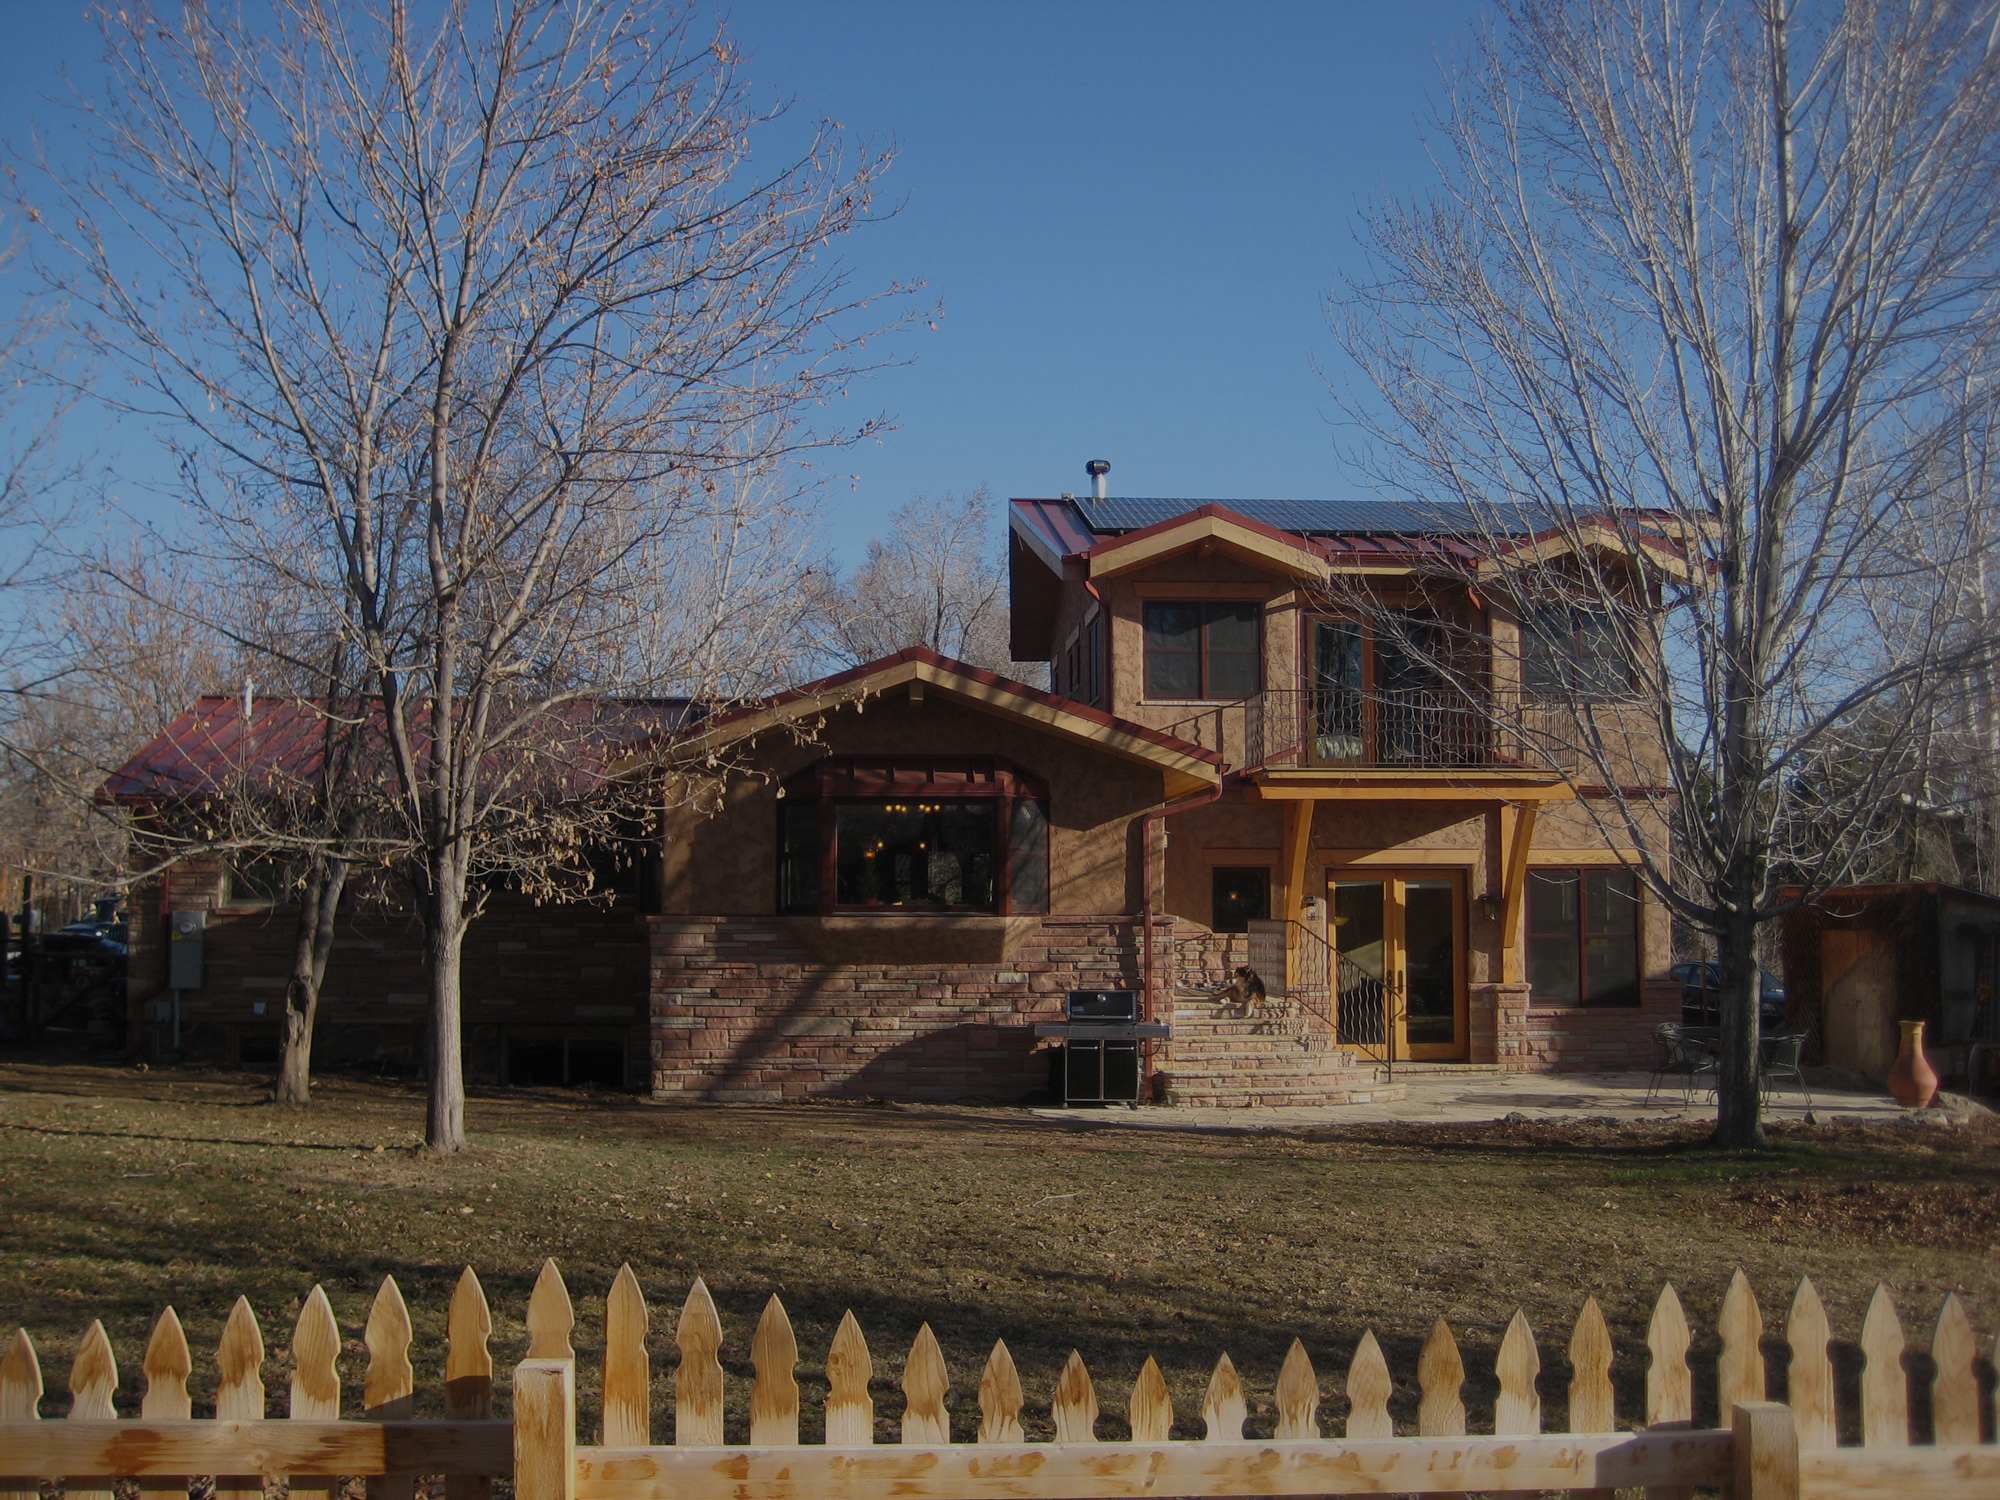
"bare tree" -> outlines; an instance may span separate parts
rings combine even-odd
[[[772,473],[808,448],[864,434],[811,431],[803,421],[862,371],[860,310],[829,250],[867,217],[878,159],[845,166],[830,128],[770,168],[752,168],[748,144],[766,118],[748,105],[725,37],[697,35],[692,13],[653,4],[536,0],[449,9],[425,32],[399,2],[365,10],[321,0],[285,0],[258,26],[192,3],[168,18],[141,4],[105,17],[112,86],[83,116],[101,167],[81,180],[47,179],[50,273],[84,311],[92,343],[132,378],[129,407],[179,433],[191,508],[215,555],[346,634],[382,719],[395,820],[424,916],[431,987],[429,1146],[446,1153],[464,1144],[460,1019],[461,941],[496,879],[536,890],[587,877],[586,845],[618,817],[578,789],[602,784],[604,729],[580,701],[653,685],[594,677],[601,664],[642,661],[624,643],[652,626],[657,558],[727,508],[730,476]]]
[[[1780,878],[1822,886],[1850,869],[1873,811],[1921,755],[1920,724],[1951,667],[1976,658],[1980,647],[1933,591],[1915,588],[1904,537],[1921,527],[1935,568],[1972,567],[1983,543],[1956,497],[1935,482],[1939,459],[1992,416],[1954,377],[1992,349],[2000,218],[1991,211],[2000,155],[2000,71],[1993,5],[1870,0],[1806,7],[1789,0],[1525,0],[1506,6],[1458,76],[1440,121],[1440,188],[1427,199],[1370,212],[1362,236],[1375,268],[1335,293],[1332,325],[1360,376],[1346,403],[1366,442],[1362,469],[1480,540],[1478,577],[1441,556],[1439,567],[1489,606],[1495,681],[1458,674],[1460,701],[1493,707],[1504,730],[1568,771],[1591,817],[1640,854],[1645,881],[1681,922],[1712,936],[1722,969],[1724,1041],[1717,1140],[1728,1147],[1759,1144],[1757,931],[1784,909]],[[1815,769],[1843,759],[1854,773],[1834,782]]]
[[[889,515],[886,534],[870,541],[865,560],[844,580],[825,567],[809,581],[817,627],[826,653],[842,665],[857,665],[914,645],[926,647],[948,657],[1018,676],[1040,672],[1039,664],[1013,663],[1008,648],[1005,549],[989,492],[983,484],[961,497],[918,495]]]

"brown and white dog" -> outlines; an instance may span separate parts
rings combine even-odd
[[[1213,996],[1220,1009],[1227,1010],[1233,1008],[1239,1018],[1252,1018],[1265,1006],[1267,999],[1266,986],[1258,974],[1247,965],[1235,968],[1233,982],[1215,991]]]

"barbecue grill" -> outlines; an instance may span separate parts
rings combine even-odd
[[[1034,1035],[1062,1040],[1061,1068],[1063,1103],[1137,1102],[1140,1088],[1139,1045],[1146,1040],[1170,1038],[1172,1029],[1166,1024],[1142,1022],[1137,992],[1117,990],[1068,991],[1064,1022],[1036,1024]]]

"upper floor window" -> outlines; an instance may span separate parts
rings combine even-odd
[[[1613,615],[1566,604],[1547,604],[1528,607],[1520,618],[1523,688],[1531,694],[1611,698],[1628,695],[1632,685],[1621,622]]]
[[[786,780],[778,807],[778,907],[789,914],[846,911],[1044,913],[1049,901],[1047,793],[1042,784],[998,761],[829,758]]]
[[[1144,607],[1145,694],[1149,699],[1219,701],[1246,698],[1258,692],[1261,685],[1260,605],[1251,601],[1150,601]]]

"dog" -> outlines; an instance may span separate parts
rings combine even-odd
[[[1249,966],[1241,966],[1235,969],[1233,982],[1215,992],[1214,997],[1220,1009],[1234,1009],[1238,1018],[1251,1018],[1263,1009],[1267,1001],[1266,986],[1258,974]]]

